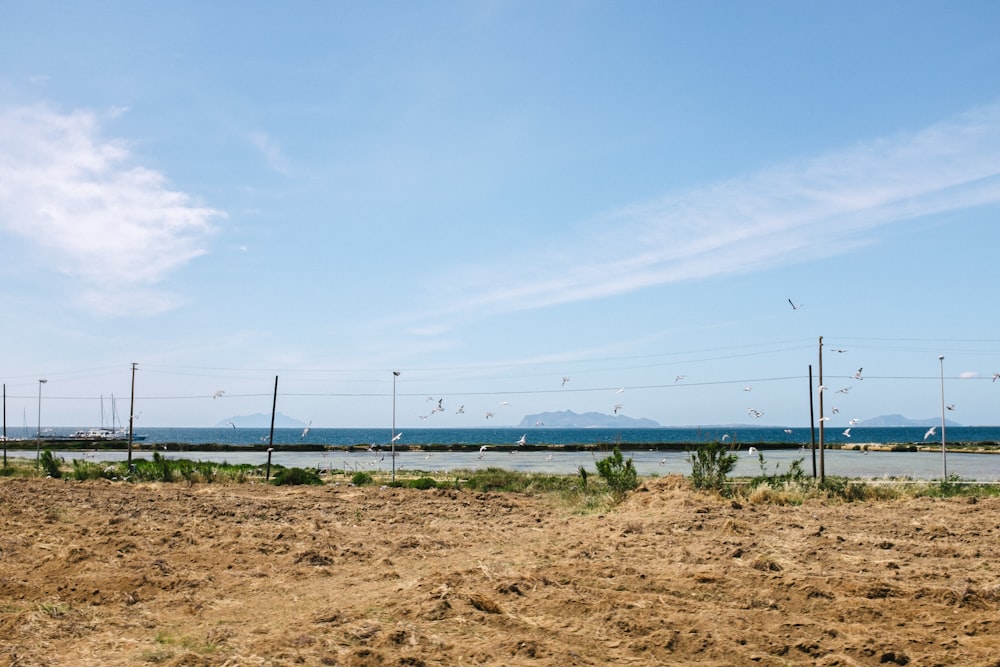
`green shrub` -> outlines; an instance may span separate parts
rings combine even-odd
[[[631,458],[625,459],[618,447],[615,447],[611,455],[596,462],[597,471],[607,484],[611,492],[618,497],[624,496],[629,491],[635,489],[638,485],[637,473]]]
[[[46,449],[40,454],[40,462],[47,475],[53,478],[62,478],[62,473],[60,467],[61,462],[50,450]]]
[[[283,468],[277,471],[271,480],[271,484],[276,485],[323,485],[322,481],[314,471],[295,467],[290,468]]]
[[[423,490],[435,488],[439,485],[437,483],[433,478],[427,477],[420,477],[409,482],[409,487],[411,488]]]
[[[729,475],[735,467],[738,459],[736,455],[731,453],[721,442],[709,442],[698,447],[695,451],[690,453],[689,459],[692,464],[692,482],[695,488],[713,490],[722,492],[726,484]]]
[[[805,473],[802,467],[803,458],[796,459],[791,462],[788,469],[783,473],[778,472],[780,464],[776,464],[773,472],[768,474],[764,457],[762,452],[758,452],[758,460],[761,474],[750,481],[750,487],[755,488],[763,484],[766,484],[773,488],[778,488],[789,483],[797,483],[802,482],[805,478]]]
[[[76,459],[72,459],[73,471],[73,479],[80,481],[92,479],[99,479],[102,475],[103,467],[95,462]]]
[[[351,477],[351,483],[357,486],[364,486],[374,483],[374,478],[368,473],[364,471],[358,471]]]

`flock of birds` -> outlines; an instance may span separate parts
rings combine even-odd
[[[426,420],[436,414],[445,412],[444,399],[428,396],[426,400],[433,405],[429,413],[417,415],[422,420]],[[848,425],[842,432],[842,436],[850,438],[852,429],[860,420],[853,418],[848,421]],[[754,407],[748,407],[747,414],[752,418],[759,419],[766,413]],[[846,386],[835,390],[836,394],[847,396],[852,390],[853,386]],[[624,404],[617,402],[612,405],[613,414],[618,415],[624,410]],[[852,377],[856,381],[864,380],[863,367],[859,367]],[[793,310],[799,311],[805,304],[794,302],[790,297],[787,301]],[[925,440],[935,435],[937,427],[931,426],[924,435]],[[571,376],[561,376],[561,387],[565,387],[571,380]],[[493,410],[486,410],[484,415],[486,420],[494,418],[496,414]],[[216,399],[224,397],[226,392],[218,389],[211,398]],[[829,390],[828,386],[821,384],[816,388],[820,395]],[[304,439],[310,432],[311,420],[300,435]],[[678,374],[674,379],[675,384],[686,380],[686,375]],[[465,405],[461,404],[455,411],[455,414],[465,414]],[[500,401],[498,409],[509,407],[512,404],[508,401]],[[526,444],[526,433],[515,444],[519,446]],[[834,348],[830,351],[839,354],[847,353],[846,349]],[[820,416],[819,422],[824,423],[830,421],[831,416]],[[1000,377],[1000,372],[992,374],[992,381],[996,382]],[[748,385],[743,387],[743,391],[748,393],[753,391],[753,387]],[[393,437],[393,442],[397,442],[402,435],[401,431]],[[615,391],[620,395],[626,391],[623,385]],[[834,415],[840,414],[839,408],[835,407],[830,411]],[[946,405],[948,411],[955,411],[955,404]],[[483,446],[480,450],[480,459],[484,455],[487,447]],[[538,421],[535,426],[544,426],[544,422]],[[791,429],[785,429],[785,433],[791,433]],[[228,424],[236,428],[231,420]],[[724,435],[723,440],[729,437]]]

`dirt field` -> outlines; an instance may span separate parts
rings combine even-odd
[[[0,665],[907,665],[1000,665],[1000,500],[922,499],[861,504],[743,505],[692,492],[681,478],[670,477],[649,482],[615,510],[601,515],[578,515],[552,498],[446,490],[240,485],[148,485],[7,478],[0,482]]]

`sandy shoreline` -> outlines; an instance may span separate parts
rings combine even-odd
[[[14,478],[0,479],[0,665],[663,665],[997,665],[1000,648],[999,499],[913,499],[853,504],[810,501],[799,507],[734,503],[693,491],[676,475],[650,481],[619,506],[602,514],[582,515],[550,496],[328,485],[314,488],[253,485],[141,485]]]

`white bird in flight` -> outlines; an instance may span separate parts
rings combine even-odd
[[[225,392],[224,390],[219,390],[214,393],[213,398],[214,399],[220,398],[220,397],[224,396]]]
[[[456,414],[464,414],[464,405],[462,405],[456,410]]]
[[[487,419],[488,419],[494,416],[494,413],[492,412],[487,411],[485,417]]]
[[[849,427],[845,429],[842,434],[846,437],[851,437],[851,432],[850,434],[851,428]]]
[[[686,376],[684,375],[677,375],[675,378],[675,382],[678,382],[685,379]]]
[[[861,380],[863,379],[862,374],[862,372],[863,368],[859,368],[855,374],[853,375],[854,379]]]
[[[789,297],[788,302],[791,306],[793,310],[797,310],[803,306],[805,304],[798,304],[794,303]]]
[[[310,431],[311,425],[311,419],[309,423],[306,427],[305,427],[300,437],[304,439],[307,436]]]
[[[618,414],[623,408],[623,404],[618,404],[614,405],[613,410],[614,414]]]
[[[526,434],[523,434],[520,439],[517,440],[515,444],[518,446],[522,446],[526,444]]]
[[[391,442],[393,442],[393,443],[399,440],[403,434],[402,432],[398,432],[392,439]]]
[[[924,440],[925,440],[934,435],[935,435],[936,430],[936,426],[931,426],[926,432],[924,436]]]
[[[571,378],[566,376],[563,376],[562,379],[562,385],[560,386],[564,386],[569,382]]]

